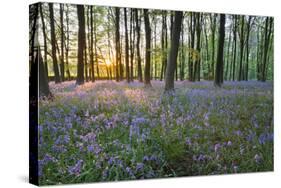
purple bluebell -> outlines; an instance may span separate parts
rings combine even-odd
[[[78,160],[76,164],[74,166],[70,166],[68,169],[68,171],[70,174],[78,176],[81,172],[81,171],[83,164],[83,160]]]

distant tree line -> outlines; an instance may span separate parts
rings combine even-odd
[[[213,80],[216,86],[221,86],[224,80],[239,81],[245,81],[252,79],[264,81],[273,79],[273,35],[274,31],[273,18],[269,17],[190,12],[111,7],[101,7],[86,5],[76,5],[44,3],[34,5],[38,15],[37,22],[40,47],[39,56],[43,52],[42,63],[46,81],[54,80],[56,84],[67,80],[76,79],[76,84],[103,79],[131,82],[137,80],[147,86],[151,86],[150,80],[165,80],[165,90],[170,90],[174,88],[174,80],[188,80],[192,82],[202,80]],[[37,56],[32,53],[33,48],[31,43],[30,53],[33,60]],[[32,42],[34,36],[30,35]]]

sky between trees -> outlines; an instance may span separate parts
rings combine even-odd
[[[173,89],[173,81],[180,80],[198,81],[203,80],[214,80],[215,85],[220,86],[224,80],[237,81],[257,80],[264,81],[273,79],[273,48],[274,30],[272,17],[237,15],[191,12],[184,12],[161,10],[93,6],[50,3],[40,3],[30,6],[30,68],[34,62],[39,62],[39,73],[41,79],[45,84],[47,89],[48,82],[53,80],[57,83],[73,79],[79,84],[90,81],[94,82],[101,79],[109,79],[118,81],[125,80],[129,82],[137,81],[144,82],[144,85],[149,86],[152,79],[165,81],[165,90]]]

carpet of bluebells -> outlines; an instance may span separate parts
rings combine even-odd
[[[143,84],[136,81],[132,83],[108,81],[100,81],[77,86],[73,80],[59,84],[50,83],[50,87],[55,97],[51,100],[40,100],[39,119],[39,170],[40,184],[57,184],[141,179],[204,175],[269,171],[273,171],[273,85],[271,81],[264,83],[255,81],[241,82],[225,82],[221,88],[214,87],[212,82],[205,81],[192,83],[187,81],[175,83],[175,93],[163,94],[164,82],[152,81],[152,88],[143,87]]]

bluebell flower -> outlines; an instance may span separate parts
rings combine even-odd
[[[69,167],[68,171],[70,174],[78,176],[81,172],[81,171],[83,164],[83,160],[79,160],[74,166]]]
[[[126,171],[129,175],[130,177],[134,177],[134,174],[131,168],[130,167],[126,167]]]
[[[136,171],[142,171],[144,167],[144,164],[142,163],[137,163],[136,167]]]

